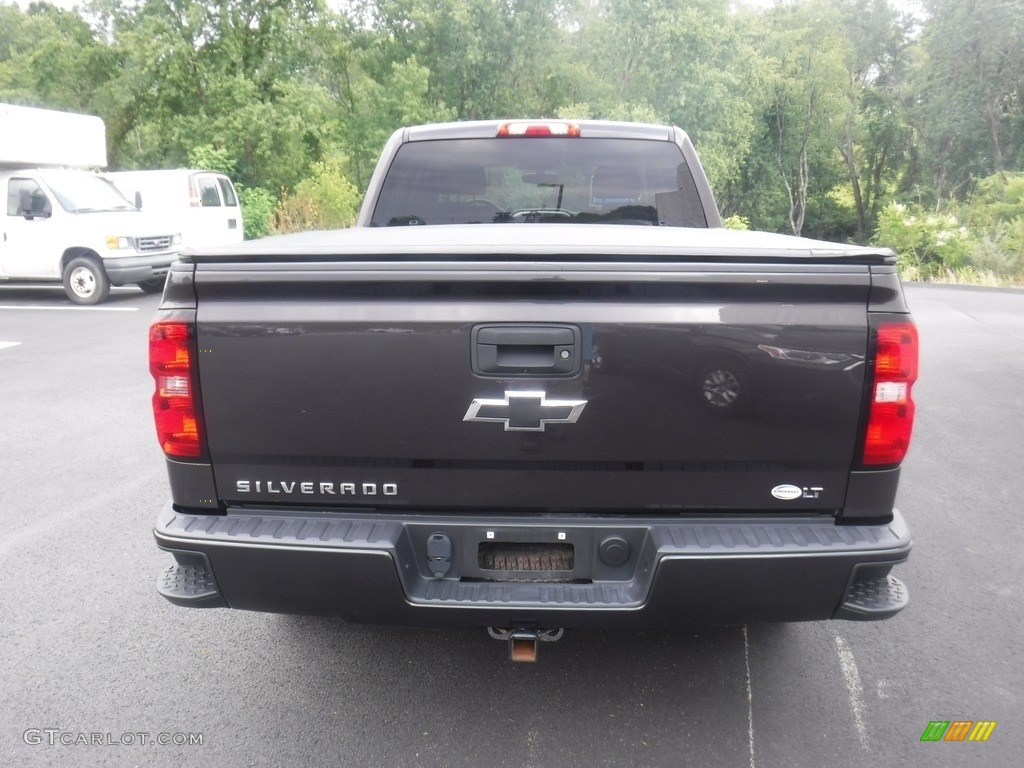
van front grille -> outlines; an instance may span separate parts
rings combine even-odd
[[[170,234],[165,236],[158,236],[137,238],[137,249],[141,252],[146,252],[167,250],[171,247],[172,239]]]

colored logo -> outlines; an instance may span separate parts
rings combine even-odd
[[[972,741],[983,742],[988,740],[997,724],[997,721],[930,721],[923,733],[920,740],[930,742],[942,741],[953,742]]]

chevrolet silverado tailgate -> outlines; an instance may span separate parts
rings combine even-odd
[[[199,378],[207,435],[219,498],[223,503],[431,510],[614,511],[828,511],[842,508],[859,431],[864,387],[870,265],[840,261],[735,259],[642,262],[633,254],[620,260],[414,260],[407,258],[210,260],[197,263]]]

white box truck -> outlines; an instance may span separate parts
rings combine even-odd
[[[106,298],[112,285],[136,284],[146,292],[160,292],[168,269],[181,252],[181,232],[169,231],[141,212],[108,181],[91,171],[106,166],[105,127],[100,117],[0,104],[0,185],[6,192],[7,205],[0,233],[0,281],[36,282],[62,281],[69,300],[79,304],[97,304]]]

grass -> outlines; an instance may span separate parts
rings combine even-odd
[[[993,271],[971,266],[960,267],[956,268],[942,267],[938,270],[921,270],[915,265],[900,265],[900,276],[902,280],[907,281],[954,285],[966,285],[987,287],[1016,288],[1024,288],[1024,275],[1002,275]]]

